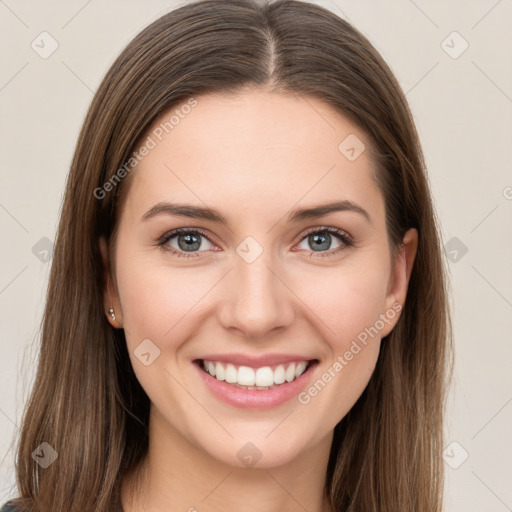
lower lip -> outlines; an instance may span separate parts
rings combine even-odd
[[[300,393],[309,381],[314,369],[319,362],[313,360],[309,365],[307,369],[300,377],[289,383],[284,383],[275,388],[267,390],[247,390],[230,385],[224,381],[220,381],[203,370],[197,363],[193,363],[199,372],[201,377],[211,392],[222,401],[236,407],[241,408],[250,409],[254,408],[267,409],[278,406],[286,402]]]

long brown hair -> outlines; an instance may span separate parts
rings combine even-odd
[[[16,462],[19,497],[11,502],[23,511],[62,512],[108,512],[119,506],[121,477],[143,459],[148,447],[149,398],[139,384],[130,363],[123,329],[114,330],[105,319],[103,295],[104,275],[98,240],[103,234],[111,243],[118,219],[120,191],[126,186],[119,173],[156,119],[170,108],[207,92],[239,92],[249,86],[318,98],[349,118],[367,134],[375,147],[379,185],[385,198],[387,230],[392,247],[397,247],[407,229],[415,227],[419,234],[418,250],[403,311],[396,327],[383,342],[374,374],[359,400],[335,428],[325,487],[334,510],[342,512],[439,512],[442,508],[443,482],[442,444],[444,406],[451,368],[452,341],[445,266],[421,146],[405,96],[388,66],[368,40],[354,27],[325,8],[299,0],[201,0],[184,5],[153,22],[130,42],[108,71],[92,101],[78,139],[68,178],[55,247],[43,320],[39,363],[33,390],[25,408]],[[47,443],[58,453],[58,460],[44,470],[31,455],[41,443]]]

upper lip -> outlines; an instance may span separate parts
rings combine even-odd
[[[299,355],[285,354],[270,354],[259,356],[254,356],[242,354],[209,354],[196,359],[196,361],[201,360],[230,363],[236,366],[245,366],[255,368],[289,363],[293,362],[310,361],[315,359]]]

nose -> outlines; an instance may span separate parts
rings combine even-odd
[[[244,334],[244,336],[252,339],[263,338],[273,331],[290,325],[294,317],[294,294],[287,286],[284,273],[264,251],[255,261],[247,262],[241,257],[236,256],[234,260],[234,267],[223,282],[225,300],[220,308],[219,317],[224,328],[238,331]]]

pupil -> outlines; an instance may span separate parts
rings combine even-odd
[[[200,241],[196,241],[200,237],[198,237],[194,235],[186,234],[188,235],[182,235],[178,238],[178,242],[180,247],[180,249],[186,250],[193,249],[198,249],[200,246]],[[182,240],[185,240],[185,242],[182,246]]]
[[[319,234],[315,234],[311,236],[310,237],[310,241],[312,240],[313,241],[312,245],[323,249],[328,249],[329,243],[328,244],[329,236],[326,234],[323,235]],[[319,240],[323,239],[324,241],[324,247],[320,247],[322,244],[321,240],[318,244]]]

